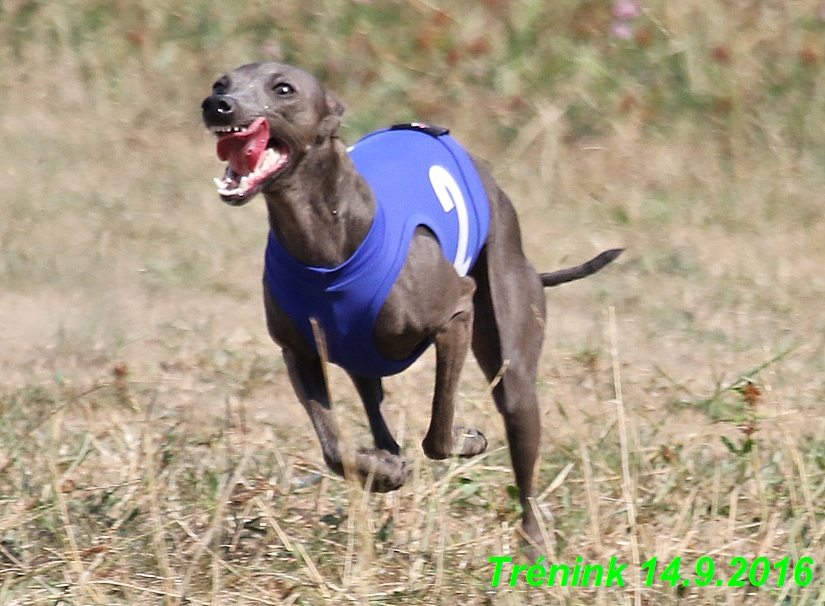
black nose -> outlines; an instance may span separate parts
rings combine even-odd
[[[202,104],[202,113],[204,122],[208,125],[212,126],[229,124],[233,122],[235,116],[236,102],[234,98],[226,95],[215,94],[206,98]]]

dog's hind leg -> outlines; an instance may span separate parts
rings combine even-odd
[[[320,358],[301,358],[295,355],[288,349],[284,349],[284,358],[292,384],[299,399],[309,415],[321,445],[324,459],[331,470],[342,476],[351,471],[355,472],[362,483],[371,482],[370,489],[377,492],[386,492],[399,488],[407,479],[409,472],[403,459],[395,454],[382,450],[360,450],[345,459],[341,451],[337,425],[333,416],[329,399],[328,389]]]
[[[486,247],[471,273],[476,280],[475,315],[472,346],[475,355],[488,380],[495,383],[492,395],[504,421],[515,478],[523,510],[522,527],[526,535],[538,545],[543,544],[540,528],[529,500],[533,495],[533,476],[540,445],[540,416],[536,391],[537,367],[544,335],[545,299],[540,278],[523,254],[517,217],[510,201],[490,180],[487,189],[491,204],[491,228]]]
[[[505,273],[490,277],[496,284],[492,293],[488,280],[487,255],[483,254],[477,265],[478,290],[475,299],[475,326],[473,336],[473,352],[489,382],[495,383],[492,394],[504,422],[516,484],[520,493],[520,503],[523,509],[522,527],[524,532],[538,545],[544,544],[538,523],[528,499],[533,496],[533,480],[540,440],[540,417],[536,391],[537,363],[543,338],[544,297],[538,277],[528,266],[523,271],[510,267]]]
[[[400,448],[390,432],[380,409],[384,396],[381,378],[363,377],[349,374],[363,402],[376,448],[381,450],[385,450],[394,455],[400,455]]]

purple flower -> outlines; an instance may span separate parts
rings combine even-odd
[[[614,21],[611,25],[611,35],[616,38],[627,40],[633,38],[634,33],[632,25],[622,22],[618,21]]]
[[[619,0],[613,4],[613,15],[618,19],[624,21],[631,20],[639,16],[641,13],[639,6],[632,0]]]

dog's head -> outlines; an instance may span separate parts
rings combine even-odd
[[[293,66],[277,63],[254,63],[239,67],[223,76],[213,84],[212,94],[201,103],[204,124],[218,137],[217,152],[220,159],[228,163],[224,176],[215,180],[220,198],[232,205],[241,205],[258,193],[278,187],[278,182],[293,172],[312,148],[319,146],[336,136],[344,109],[343,105],[323,88],[311,74]]]

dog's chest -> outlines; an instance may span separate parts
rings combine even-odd
[[[422,224],[435,234],[445,255],[460,275],[466,275],[474,264],[486,240],[490,218],[489,204],[479,176],[468,154],[444,131],[427,132],[420,127],[393,127],[367,136],[349,150],[354,164],[373,189],[377,202],[376,216],[366,239],[350,259],[337,268],[318,268],[302,265],[289,255],[270,232],[266,255],[266,282],[272,294],[317,352],[316,340],[310,318],[315,318],[323,333],[330,360],[355,374],[363,376],[385,376],[398,373],[408,367],[429,344],[425,342],[417,353],[404,361],[390,361],[376,350],[372,337],[375,320],[404,264],[415,229]]]

